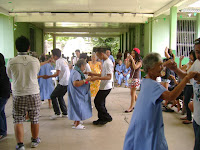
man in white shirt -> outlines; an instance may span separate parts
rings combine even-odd
[[[75,65],[79,59],[80,57],[80,50],[78,49],[74,52],[76,53],[76,57],[73,57],[72,63],[74,67]]]
[[[173,61],[166,67],[168,67],[174,71],[182,78],[187,75],[188,72],[194,71],[198,72],[194,79],[191,79],[191,84],[193,85],[194,99],[193,97],[194,109],[193,125],[195,136],[195,143],[194,150],[200,150],[200,38],[195,40],[195,44],[194,48],[197,60],[196,58],[196,60],[191,67],[187,73],[185,72],[184,72],[178,68],[177,67],[176,63]]]
[[[111,60],[110,60],[106,54],[106,49],[102,48],[97,48],[96,50],[96,54],[99,59],[104,60],[103,67],[101,74],[90,73],[88,74],[92,76],[91,81],[100,80],[101,80],[100,87],[98,92],[94,100],[95,106],[98,112],[98,120],[94,121],[93,122],[94,125],[103,125],[107,123],[112,121],[112,118],[109,113],[108,113],[106,108],[105,105],[106,98],[110,92],[112,88],[112,84],[113,68],[113,64]]]
[[[40,63],[38,59],[28,55],[27,53],[30,48],[30,43],[29,41],[26,37],[22,36],[16,40],[16,48],[18,51],[18,56],[14,57],[15,58],[10,59],[7,65],[7,73],[9,78],[12,79],[13,84],[12,88],[13,96],[13,112],[14,126],[16,138],[17,143],[16,150],[25,150],[24,143],[23,144],[24,138],[23,123],[25,120],[26,113],[28,112],[29,117],[31,122],[31,126],[32,138],[31,147],[37,147],[38,145],[41,141],[39,137],[38,138],[39,132],[39,117],[41,101],[40,100],[40,94],[37,76],[40,70]]]
[[[55,119],[59,117],[68,117],[67,116],[67,108],[65,103],[64,98],[63,98],[67,91],[68,82],[70,74],[69,66],[68,65],[67,61],[63,58],[61,56],[61,51],[58,49],[53,49],[52,51],[53,59],[56,60],[56,68],[55,66],[56,73],[52,75],[48,76],[49,75],[44,75],[43,78],[46,79],[53,77],[59,77],[59,83],[54,90],[51,95],[51,98],[55,115],[51,116],[50,119]],[[58,103],[59,102],[60,107],[59,109]],[[61,112],[62,110],[62,116],[61,116]],[[61,111],[60,110],[61,108]]]

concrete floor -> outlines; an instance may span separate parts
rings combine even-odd
[[[107,99],[107,103],[106,103],[108,111],[113,118],[112,122],[100,127],[92,125],[92,121],[97,120],[97,112],[95,108],[93,108],[93,117],[83,122],[87,130],[76,130],[71,128],[72,121],[71,121],[66,118],[60,118],[56,120],[50,120],[49,116],[53,114],[53,110],[48,108],[48,103],[43,104],[41,107],[40,130],[40,135],[42,142],[35,150],[95,150],[122,150],[125,135],[128,128],[132,113],[127,114],[122,112],[129,107],[130,101],[129,89],[121,87],[113,89]],[[192,150],[194,143],[194,135],[192,125],[193,124],[187,125],[182,124],[179,118],[182,117],[180,113],[175,112],[173,113],[163,113],[165,126],[165,135],[167,139],[169,150]],[[8,136],[4,140],[0,141],[0,150],[14,150],[16,145],[15,137],[14,132],[12,120],[12,99],[10,98],[6,106],[6,110],[8,129]],[[30,138],[31,140],[30,123],[25,121],[24,126],[25,135],[24,140],[26,150],[30,150]],[[67,99],[67,96],[64,97]]]

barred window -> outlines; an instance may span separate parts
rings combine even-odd
[[[189,52],[194,49],[194,43],[196,31],[196,21],[194,20],[178,20],[177,25],[177,47],[176,56],[178,57],[182,55],[186,57],[189,57]]]

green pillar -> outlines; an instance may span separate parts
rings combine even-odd
[[[130,49],[129,48],[130,39],[129,36],[130,38],[129,34],[131,33],[127,32],[126,35],[127,40],[126,41],[127,47],[126,45],[126,50]]]
[[[200,13],[198,13],[196,17],[196,38],[199,38],[200,36]]]
[[[177,7],[173,6],[175,7],[171,7],[170,10],[170,41],[169,46],[170,44],[169,48],[173,49],[172,50],[176,51],[177,39]]]
[[[126,33],[123,33],[123,52],[125,52],[126,48]]]
[[[53,35],[53,49],[57,48],[56,47],[56,35]]]
[[[135,40],[135,47],[139,48],[140,50],[140,27],[142,26],[138,25],[136,26],[135,35],[136,33]]]

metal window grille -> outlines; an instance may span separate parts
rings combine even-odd
[[[176,56],[178,57],[182,55],[186,57],[189,57],[189,53],[194,47],[194,43],[196,31],[196,21],[194,20],[178,20],[177,25],[177,47]]]

